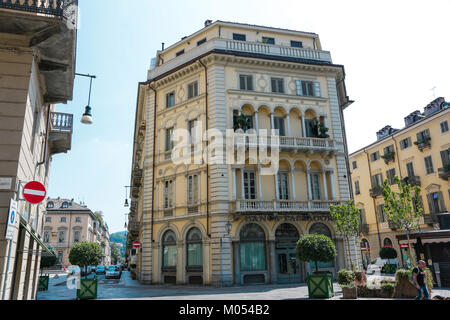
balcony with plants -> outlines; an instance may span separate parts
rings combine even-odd
[[[431,148],[431,138],[430,136],[426,136],[422,138],[421,138],[414,142],[414,143],[418,148],[421,152],[422,151],[427,148]]]
[[[403,179],[403,184],[410,184],[412,187],[417,186],[421,186],[421,181],[419,176],[408,176]]]
[[[445,180],[447,182],[450,176],[450,162],[446,164],[441,168],[438,168],[438,170],[439,178]]]
[[[377,185],[379,186],[375,186],[371,189],[370,190],[370,196],[373,197],[381,196],[382,194],[382,186],[381,186]]]
[[[382,156],[381,154],[381,158],[383,158],[386,164],[390,164],[389,163],[394,161],[395,159],[395,152],[393,151],[387,151],[389,152],[385,152]]]

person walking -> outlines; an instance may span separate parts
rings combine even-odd
[[[418,300],[429,299],[429,292],[427,286],[427,276],[424,268],[426,267],[425,261],[421,260],[417,263],[419,264],[414,268],[412,272],[413,282],[416,287],[418,291],[418,296],[414,298],[414,300]]]

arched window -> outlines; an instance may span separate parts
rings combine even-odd
[[[256,271],[265,270],[266,266],[265,265],[265,234],[261,227],[253,223],[251,223],[244,226],[240,233],[240,253],[241,271]]]
[[[295,242],[299,240],[299,234],[297,229],[292,224],[288,223],[285,223],[280,225],[277,229],[275,234],[277,241],[295,241]]]
[[[322,223],[315,223],[310,229],[309,233],[312,234],[322,234],[327,236],[330,238],[332,238],[330,229],[324,224]]]
[[[61,208],[68,208],[68,202],[64,201],[66,202],[63,202]]]
[[[162,244],[163,248],[163,268],[166,267],[176,267],[177,250],[176,241],[176,236],[174,232],[170,230],[169,230],[164,233],[163,238]]]
[[[385,238],[383,242],[385,248],[386,247],[393,247],[393,246],[392,242],[390,238]]]
[[[198,268],[203,266],[202,242],[202,235],[199,229],[194,227],[188,231],[186,239],[187,247],[187,264],[188,268],[193,267]]]
[[[50,201],[50,202],[47,203],[47,208],[54,208],[54,203]]]

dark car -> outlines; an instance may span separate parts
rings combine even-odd
[[[104,266],[97,266],[96,270],[96,274],[106,274],[106,267]]]

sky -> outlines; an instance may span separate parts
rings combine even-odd
[[[111,233],[124,230],[127,208],[123,206],[130,181],[137,88],[138,81],[145,81],[151,60],[164,42],[167,47],[202,28],[205,20],[220,20],[291,29],[317,33],[320,38],[323,50],[330,51],[334,63],[345,65],[347,94],[354,102],[344,113],[348,143],[350,153],[376,141],[376,132],[388,124],[398,129],[404,126],[404,117],[416,110],[421,110],[436,97],[444,97],[450,101],[450,42],[448,37],[450,28],[450,0],[421,1],[409,0],[384,1],[286,0],[230,0],[224,1],[202,0],[179,1],[169,0],[162,1],[79,0],[80,11],[77,48],[76,72],[98,76],[93,82],[91,102],[94,124],[90,126],[79,123],[88,100],[89,78],[76,77],[73,100],[65,105],[58,105],[56,110],[74,114],[74,128],[71,151],[54,156],[50,173],[49,196],[73,199],[77,202],[83,201],[92,211],[102,211]]]

